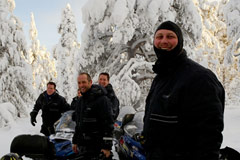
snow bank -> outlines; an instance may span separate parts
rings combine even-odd
[[[0,106],[0,128],[2,127],[11,126],[11,125],[15,120],[17,116],[17,112],[16,108],[12,103],[8,102],[4,103],[1,103]]]

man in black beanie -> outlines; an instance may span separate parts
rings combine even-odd
[[[219,156],[219,150],[222,142],[223,118],[225,95],[224,89],[213,72],[188,58],[186,52],[183,48],[183,36],[180,28],[174,23],[170,21],[165,21],[157,29],[154,36],[154,50],[158,59],[153,67],[153,71],[157,74],[153,82],[146,100],[146,104],[144,122],[143,135],[145,139],[144,147],[146,150],[147,156],[147,160],[217,160]]]

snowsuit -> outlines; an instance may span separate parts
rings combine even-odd
[[[61,96],[57,93],[56,92],[49,96],[46,91],[41,94],[40,95],[37,100],[33,109],[32,113],[35,113],[37,116],[37,114],[41,108],[42,112],[42,123],[41,130],[40,132],[44,134],[46,136],[48,136],[55,133],[53,125],[61,116],[61,112],[62,113],[70,109],[70,105],[66,102],[65,98]]]
[[[103,137],[112,137],[113,126],[112,109],[111,103],[109,99],[108,99],[106,95],[106,90],[102,87],[97,85],[93,85],[86,93],[83,93],[78,102],[76,110],[76,127],[72,142],[73,144],[77,144],[80,150],[80,153],[83,154],[85,159],[92,159],[98,157],[101,149],[106,149],[111,150],[112,145],[112,141],[107,140],[103,140]]]
[[[214,73],[186,57],[186,51],[177,45],[178,49],[168,54],[161,54],[161,51],[154,46],[154,50],[157,55],[158,59],[153,68],[154,72],[157,74],[153,81],[148,95],[146,101],[146,106],[145,110],[143,134],[145,138],[144,148],[146,149],[148,160],[217,160],[219,155],[219,150],[222,142],[223,118],[225,94],[224,90]],[[182,36],[178,39],[182,40]]]
[[[111,84],[109,84],[105,87],[107,91],[107,96],[110,100],[112,104],[113,118],[115,120],[116,120],[119,114],[119,101],[117,97],[116,96]]]

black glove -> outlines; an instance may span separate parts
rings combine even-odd
[[[99,159],[97,160],[112,160],[113,154],[111,151],[109,158],[108,156],[108,159],[102,151],[97,158]]]
[[[105,156],[103,152],[102,151],[99,155],[98,159],[100,160],[104,160]]]
[[[133,139],[138,142],[140,142],[141,145],[144,145],[145,141],[145,140],[144,136],[139,133],[137,133],[133,135]]]
[[[34,127],[36,122],[37,123],[36,119],[37,113],[38,115],[37,111],[34,111],[30,112],[31,119],[31,123]]]

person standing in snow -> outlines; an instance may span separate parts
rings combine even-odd
[[[76,126],[74,135],[72,141],[72,148],[75,153],[79,153],[78,152],[84,156],[84,159],[89,160],[98,159],[101,152],[109,159],[111,159],[111,155],[112,141],[110,140],[106,140],[106,138],[112,138],[113,124],[112,110],[111,103],[109,99],[106,95],[106,90],[102,87],[98,85],[92,85],[92,81],[90,75],[87,73],[80,73],[78,77],[78,86],[82,94],[77,103],[76,110],[75,109],[76,115]]]
[[[183,37],[181,29],[174,23],[170,21],[165,21],[157,29],[154,36],[154,48],[157,58],[155,65],[153,65],[153,71],[157,74],[153,81],[148,95],[146,101],[146,106],[145,110],[143,134],[144,138],[144,147],[146,150],[148,160],[218,160],[220,147],[222,142],[223,121],[225,94],[224,88],[223,87],[213,72],[188,58],[186,52],[183,48]]]
[[[78,89],[77,96],[73,98],[72,102],[71,103],[71,110],[75,110],[76,106],[78,100],[82,95],[80,91],[80,89]]]
[[[55,133],[53,125],[61,116],[61,112],[62,113],[70,109],[70,105],[66,102],[65,98],[59,95],[56,91],[56,84],[53,82],[48,82],[47,85],[47,90],[42,93],[41,93],[36,102],[32,111],[33,112],[30,112],[31,119],[31,123],[34,127],[36,122],[36,117],[40,109],[41,111],[42,109],[42,123],[41,130],[40,132],[44,134],[46,136],[48,136]]]
[[[115,120],[116,120],[119,114],[119,101],[115,94],[115,93],[112,86],[109,82],[110,77],[108,73],[104,72],[103,72],[99,74],[98,83],[100,85],[104,87],[107,91],[107,96],[110,100],[112,104],[113,118]]]

